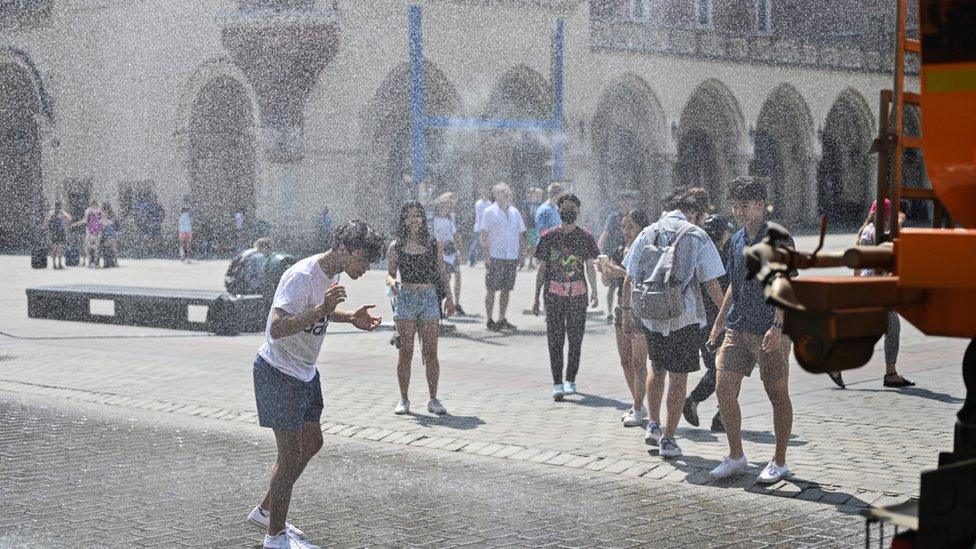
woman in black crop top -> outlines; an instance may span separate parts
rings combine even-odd
[[[429,412],[439,415],[447,414],[446,410],[437,398],[437,391],[439,376],[439,363],[437,353],[438,327],[441,312],[439,289],[448,287],[448,273],[444,263],[442,246],[431,237],[428,229],[426,211],[420,203],[415,201],[404,204],[401,210],[395,239],[388,249],[389,269],[386,282],[395,298],[394,320],[400,340],[397,372],[401,397],[395,409],[395,414],[408,414],[410,405],[408,396],[415,337],[419,332],[430,397],[427,407]],[[455,313],[453,300],[449,292],[446,296],[445,310],[448,315]]]
[[[624,314],[632,314],[630,310],[623,310],[619,305],[614,312],[614,320],[617,348],[626,382],[632,395],[634,404],[622,418],[624,427],[633,427],[642,426],[647,416],[644,400],[646,395],[646,382],[648,378],[646,341],[642,332],[638,329],[634,332],[628,333],[623,329],[622,319]],[[625,242],[609,258],[606,268],[600,268],[605,286],[611,287],[614,280],[623,281],[627,271],[622,267],[623,260],[629,249],[630,245],[649,223],[647,216],[640,210],[634,210],[621,217],[621,227]],[[619,283],[617,289],[619,298],[622,287]]]

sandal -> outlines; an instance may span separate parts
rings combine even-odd
[[[896,373],[897,374],[886,374],[883,379],[883,383],[884,387],[895,388],[899,388],[915,386],[916,385],[913,381],[908,380]],[[889,381],[889,379],[895,379],[895,381]]]
[[[840,372],[832,373],[828,372],[827,374],[832,381],[841,389],[846,389],[846,385],[844,381]]]

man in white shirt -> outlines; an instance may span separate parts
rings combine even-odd
[[[306,549],[317,547],[303,540],[305,534],[286,521],[293,485],[307,464],[323,445],[320,422],[323,404],[319,373],[315,367],[329,322],[349,323],[362,330],[373,331],[382,321],[368,312],[374,305],[365,305],[353,312],[336,309],[346,299],[346,290],[339,282],[339,275],[344,272],[352,279],[358,279],[368,270],[371,263],[381,259],[384,247],[384,238],[363,221],[353,220],[335,230],[335,246],[326,252],[300,260],[283,274],[276,290],[266,329],[266,340],[259,350],[253,368],[255,395],[260,426],[274,429],[278,452],[268,492],[262,502],[247,516],[250,522],[267,530],[263,546],[267,549]]]
[[[481,243],[486,265],[486,294],[485,303],[487,315],[487,328],[492,331],[517,330],[515,326],[507,321],[506,314],[510,293],[514,287],[518,262],[521,251],[522,234],[527,230],[521,214],[512,204],[512,195],[510,187],[505,183],[498,183],[492,188],[496,202],[485,209],[476,231],[480,233]],[[493,315],[495,293],[499,293],[499,320],[495,323]]]

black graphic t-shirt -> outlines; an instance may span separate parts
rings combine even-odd
[[[595,240],[591,233],[579,227],[567,231],[561,225],[545,232],[542,236],[536,248],[535,257],[546,264],[546,281],[564,283],[581,282],[585,285],[585,261],[597,258],[599,251]]]

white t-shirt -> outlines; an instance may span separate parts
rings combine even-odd
[[[485,199],[478,199],[475,204],[476,213],[475,222],[475,226],[474,231],[478,233],[484,211],[492,204],[492,201]]]
[[[339,281],[339,275],[329,278],[317,263],[321,255],[316,255],[301,260],[284,272],[277,287],[266,327],[266,340],[257,353],[274,367],[286,374],[306,382],[310,381],[314,378],[316,371],[315,364],[322,347],[326,330],[329,322],[327,317],[323,317],[303,331],[293,335],[277,339],[271,336],[270,330],[274,309],[279,308],[292,315],[298,315],[322,303],[329,286]]]
[[[489,231],[490,249],[491,258],[507,260],[518,260],[520,244],[520,237],[526,230],[523,218],[519,211],[513,206],[508,207],[507,213],[502,211],[498,204],[494,203],[484,210],[480,223],[475,229],[479,233],[485,230]]]
[[[433,218],[430,227],[432,237],[438,242],[445,245],[453,243],[455,234],[457,230],[455,223],[450,217],[438,217]],[[456,258],[456,253],[452,254],[444,254],[444,261],[452,266],[455,262]]]

